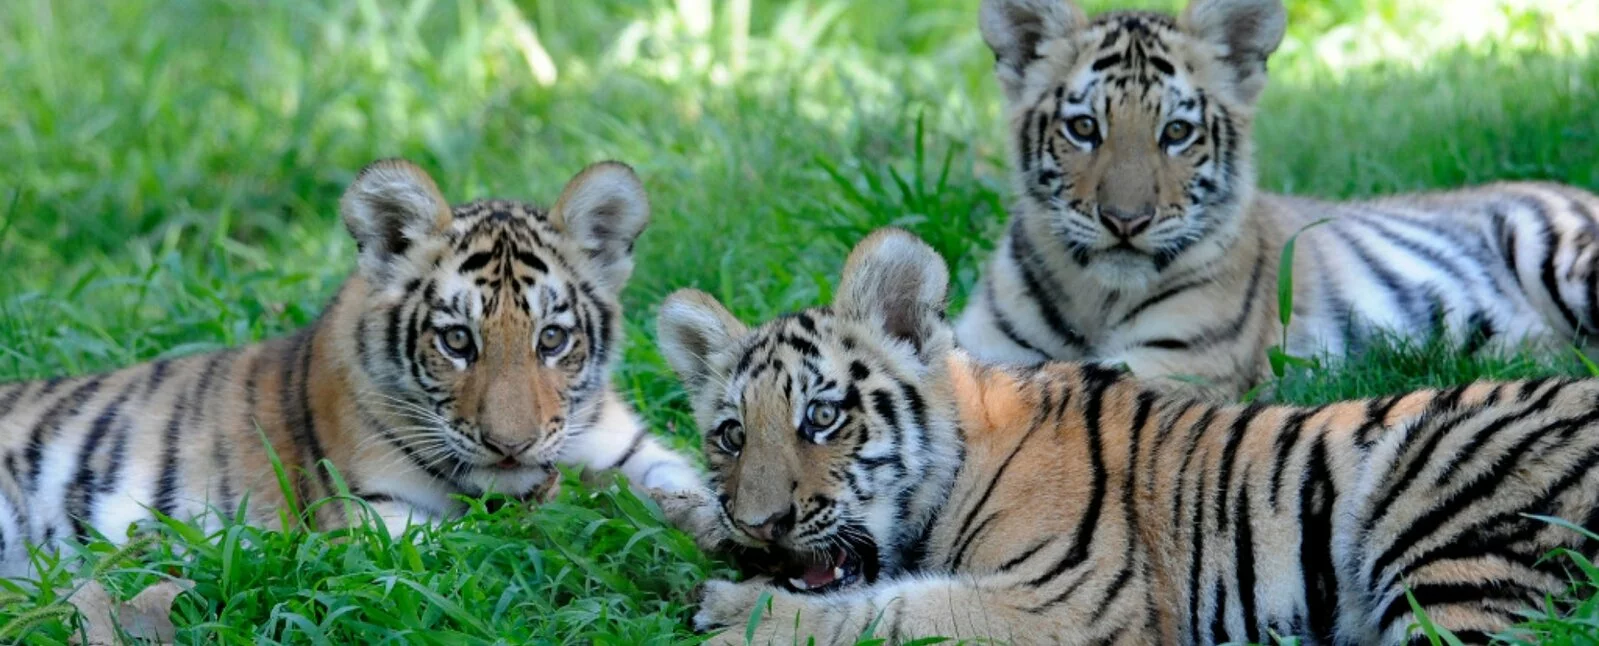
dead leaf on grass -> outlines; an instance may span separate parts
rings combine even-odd
[[[194,586],[194,582],[186,579],[172,579],[148,586],[127,603],[117,603],[98,581],[90,581],[69,596],[67,601],[77,609],[83,618],[84,634],[74,635],[70,643],[88,646],[114,646],[118,644],[119,630],[130,637],[159,644],[170,644],[175,638],[176,629],[170,619],[171,607],[176,597]]]

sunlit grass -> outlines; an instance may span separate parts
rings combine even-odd
[[[334,215],[337,197],[357,169],[378,156],[405,155],[424,165],[453,200],[495,195],[549,202],[574,170],[610,157],[635,165],[651,192],[655,220],[638,244],[640,271],[625,295],[630,347],[617,383],[656,427],[686,446],[695,434],[680,390],[653,347],[650,328],[656,302],[678,286],[706,288],[751,321],[827,299],[845,253],[864,232],[885,224],[907,225],[952,262],[958,308],[1004,220],[1008,184],[998,99],[971,5],[934,0],[812,1],[598,0],[587,2],[129,0],[125,2],[18,0],[0,6],[0,269],[0,380],[82,372],[275,336],[310,321],[353,263],[353,248]],[[135,561],[106,568],[107,587],[124,594],[168,572],[201,583],[178,603],[179,641],[375,643],[669,642],[690,639],[684,624],[693,587],[717,567],[614,487],[590,491],[574,483],[560,503],[532,511],[508,507],[420,533],[415,548],[357,531],[348,539],[232,528],[207,543],[169,529]],[[1506,178],[1550,178],[1599,189],[1599,65],[1592,56],[1591,3],[1514,2],[1502,21],[1474,24],[1478,2],[1457,10],[1418,0],[1290,1],[1292,24],[1258,120],[1261,177],[1266,188],[1334,198]],[[1421,386],[1578,369],[1556,358],[1471,363],[1423,347],[1398,349],[1342,370],[1295,376],[1279,390],[1289,400],[1307,403]],[[0,591],[0,621],[54,607],[66,570],[52,569],[41,592]],[[71,627],[53,614],[27,627],[26,643],[64,643]],[[1175,1],[1096,2],[1089,6],[1174,6]],[[109,548],[94,544],[84,557],[97,564]]]

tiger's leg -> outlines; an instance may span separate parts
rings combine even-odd
[[[1428,643],[1416,626],[1420,614],[1466,643],[1482,643],[1524,621],[1529,611],[1537,615],[1564,609],[1560,600],[1583,575],[1558,549],[1591,556],[1595,545],[1585,535],[1599,527],[1599,432],[1594,434],[1596,388],[1591,381],[1540,380],[1509,389],[1484,384],[1465,390],[1459,399],[1465,406],[1497,396],[1497,403],[1458,418],[1419,422],[1409,428],[1391,428],[1369,447],[1359,480],[1336,495],[1332,535],[1341,599],[1352,601],[1340,618],[1340,631],[1350,636],[1344,643]],[[1580,531],[1535,516],[1562,518],[1586,530]]]
[[[599,422],[582,433],[571,438],[563,449],[561,461],[566,464],[581,466],[588,470],[618,470],[627,476],[636,493],[650,497],[660,505],[669,523],[694,537],[701,548],[714,549],[731,538],[722,524],[714,498],[699,471],[687,456],[666,446],[661,440],[651,435],[644,424],[614,396],[607,400]]]
[[[1145,348],[1126,351],[1095,362],[1108,368],[1127,371],[1150,387],[1172,397],[1189,397],[1213,403],[1232,403],[1248,389],[1249,384],[1244,380],[1257,375],[1252,366],[1239,369],[1230,359],[1163,348]]]
[[[981,361],[1009,365],[1035,365],[1051,358],[1064,359],[1068,356],[1050,357],[1032,342],[1027,341],[1022,330],[992,301],[992,288],[983,285],[954,325],[957,344]]]
[[[763,613],[751,644],[802,644],[813,638],[816,644],[853,644],[872,626],[872,635],[893,645],[921,637],[991,640],[1003,643],[1112,644],[1157,643],[1159,632],[1137,617],[1150,618],[1150,614],[1128,605],[1127,600],[1142,600],[1142,595],[1119,594],[1109,600],[1099,595],[1108,581],[1084,578],[1080,598],[1064,598],[995,577],[958,579],[946,576],[933,578],[913,578],[828,594],[794,594],[760,579],[736,583],[718,580],[706,583],[694,622],[697,631],[728,629],[706,643],[724,645],[745,644],[748,621],[763,595],[770,594],[769,605],[758,609]],[[1076,590],[1067,589],[1068,596],[1077,597]]]
[[[649,433],[646,426],[613,395],[609,395],[597,423],[568,439],[560,454],[561,463],[593,470],[618,470],[625,474],[634,486],[642,490],[658,489],[668,491],[699,490],[704,488],[703,480],[693,463],[687,456],[670,448]]]
[[[1466,644],[1485,644],[1524,621],[1527,612],[1543,613],[1548,599],[1559,599],[1576,574],[1564,557],[1554,555],[1561,548],[1591,553],[1591,544],[1574,531],[1523,515],[1540,511],[1560,518],[1589,518],[1586,524],[1592,526],[1593,501],[1599,492],[1599,474],[1591,469],[1599,451],[1594,440],[1582,440],[1580,452],[1568,446],[1546,451],[1555,441],[1529,447],[1491,439],[1476,448],[1474,458],[1440,460],[1436,472],[1456,475],[1462,482],[1490,482],[1495,472],[1483,467],[1490,464],[1509,474],[1498,487],[1479,495],[1445,487],[1427,488],[1377,509],[1392,511],[1391,516],[1376,512],[1374,530],[1361,535],[1347,571],[1356,598],[1369,599],[1360,612],[1345,616],[1352,642],[1427,644],[1431,641],[1419,627],[1418,607],[1432,625],[1449,632]],[[1436,476],[1424,469],[1408,479],[1395,472],[1389,482],[1410,482],[1423,489]],[[1439,441],[1440,446],[1450,447],[1457,437]]]
[[[1545,595],[1557,595],[1562,588],[1559,578],[1550,573],[1520,570],[1521,565],[1486,559],[1444,559],[1428,565],[1414,576],[1406,576],[1403,584],[1393,586],[1378,597],[1370,620],[1376,625],[1370,630],[1361,630],[1360,634],[1379,634],[1378,644],[1430,644],[1431,640],[1422,629],[1415,609],[1419,608],[1433,626],[1452,634],[1464,644],[1487,644],[1494,641],[1493,636],[1503,633],[1523,621],[1527,612],[1541,612]],[[1529,579],[1547,579],[1551,586],[1529,585]],[[1529,563],[1538,563],[1538,556],[1515,555]]]
[[[1570,334],[1599,335],[1599,197],[1576,188],[1542,183],[1519,183],[1510,185],[1492,196],[1486,232],[1515,273],[1517,281],[1551,328]]]
[[[409,525],[431,525],[445,520],[445,518],[430,511],[398,500],[374,500],[368,499],[367,503],[373,512],[383,523],[392,538],[399,538]]]
[[[27,534],[24,525],[24,510],[15,506],[5,487],[0,487],[0,579],[30,576],[31,567],[27,546]]]

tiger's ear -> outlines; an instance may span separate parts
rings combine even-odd
[[[657,322],[658,346],[669,363],[689,391],[699,391],[716,373],[716,369],[711,363],[711,355],[720,350],[728,348],[747,333],[747,328],[712,296],[699,290],[681,289],[669,295],[661,307]]]
[[[949,334],[944,322],[949,275],[946,263],[936,251],[916,236],[902,229],[886,228],[875,232],[856,245],[846,262],[834,303],[836,311],[843,316],[871,322],[890,336],[911,343],[920,355],[930,348],[930,342],[941,333]]]
[[[340,200],[341,218],[358,245],[360,270],[375,284],[386,284],[414,270],[408,252],[434,239],[450,225],[452,218],[450,207],[429,175],[419,167],[402,159],[385,159],[371,163],[362,170]]]
[[[982,0],[979,17],[980,29],[984,39],[996,56],[996,75],[1008,98],[1015,101],[1020,95],[1027,67],[1040,57],[1040,46],[1047,42],[1066,37],[1087,24],[1087,15],[1070,0]]]
[[[1239,98],[1247,102],[1254,102],[1266,85],[1266,60],[1282,42],[1286,27],[1286,12],[1280,0],[1192,0],[1180,18],[1180,25],[1184,32],[1216,48],[1221,61],[1230,72]]]
[[[629,166],[618,162],[601,162],[589,166],[569,181],[551,212],[551,221],[555,227],[573,239],[599,271],[605,287],[618,291],[625,285],[633,268],[633,244],[649,221],[650,209],[643,185]]]

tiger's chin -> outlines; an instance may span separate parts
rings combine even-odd
[[[496,493],[519,498],[527,498],[549,489],[560,476],[557,470],[536,465],[517,464],[513,465],[496,464],[488,466],[473,466],[458,479],[466,486],[480,494]]]
[[[1095,280],[1108,288],[1129,291],[1138,291],[1147,289],[1157,282],[1160,273],[1154,255],[1127,245],[1123,245],[1095,252],[1084,268],[1085,272]]]

